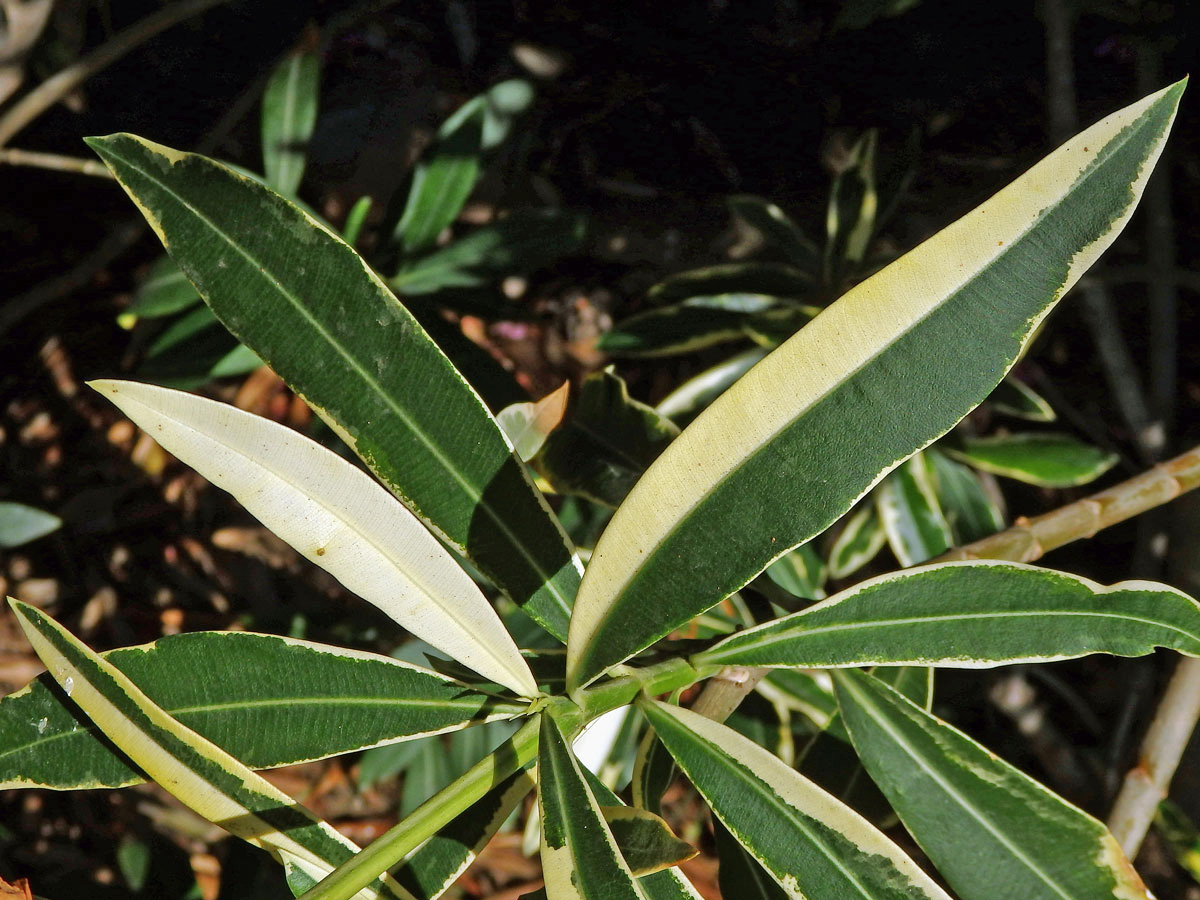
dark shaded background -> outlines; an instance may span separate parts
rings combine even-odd
[[[572,349],[605,323],[639,309],[646,288],[667,273],[718,261],[728,222],[722,199],[730,193],[761,193],[789,211],[814,237],[822,236],[830,154],[869,126],[881,129],[880,164],[898,166],[915,145],[914,180],[875,249],[906,249],[979,202],[1048,150],[1045,10],[1033,2],[925,2],[862,29],[833,30],[837,2],[467,2],[231,2],[162,34],[98,76],[15,138],[11,146],[85,157],[81,136],[124,131],[257,167],[257,98],[269,69],[313,21],[327,34],[320,115],[302,197],[335,221],[364,192],[384,204],[405,186],[413,158],[438,123],[461,102],[501,78],[527,74],[513,47],[529,43],[562,65],[560,75],[539,80],[539,100],[522,123],[516,167],[491,176],[480,191],[493,204],[553,197],[593,218],[593,243],[535,280],[537,327],[505,350],[528,386],[538,393],[603,361]],[[245,515],[170,462],[165,474],[150,473],[114,411],[93,400],[77,381],[131,371],[141,349],[114,321],[159,248],[124,195],[111,181],[29,168],[0,167],[0,497],[51,509],[68,521],[64,532],[0,558],[0,585],[46,607],[99,648],[150,640],[171,628],[222,627],[250,614],[259,630],[285,630],[294,611],[325,619],[328,632],[366,643],[379,638],[329,617],[329,596],[355,602],[299,566],[214,539],[216,532],[255,527]],[[940,674],[937,712],[1102,817],[1174,662],[1166,655],[1134,661],[1098,658],[1046,667],[1032,682],[1055,732],[1049,754],[1015,729],[987,698],[995,673]],[[206,836],[164,837],[136,812],[143,798],[133,792],[80,796],[14,792],[0,798],[0,876],[28,875],[47,897],[126,895],[114,871],[113,848],[128,829],[161,847],[149,896],[182,896],[179,846],[200,853]],[[1080,126],[1139,97],[1139,58],[1156,88],[1187,74],[1198,58],[1197,3],[1112,1],[1081,4],[1072,43]],[[1200,352],[1196,348],[1200,106],[1188,92],[1158,178],[1166,181],[1179,271],[1176,378],[1165,456],[1200,442]],[[1071,296],[1053,318],[1027,363],[1085,433],[1123,455],[1109,484],[1143,468],[1135,438],[1116,410],[1077,296]],[[1200,592],[1200,505],[1185,499],[1150,526],[1124,525],[1047,558],[1047,563],[1109,583],[1137,573]],[[1142,380],[1156,351],[1148,328],[1146,216],[1140,212],[1099,269]],[[89,48],[161,6],[149,0],[62,2],[55,25]],[[620,366],[636,397],[652,401],[704,360]],[[1160,897],[1195,896],[1196,888],[1152,838],[1139,865]],[[251,896],[261,872],[257,858],[229,845],[216,850],[226,868],[221,897]],[[8,691],[27,681],[33,664],[11,620],[0,625],[0,678]],[[1016,487],[1006,492],[1012,513],[1037,514],[1086,493]],[[1174,798],[1200,820],[1195,752],[1181,766]],[[386,821],[387,797],[372,805],[341,798],[343,818]],[[32,57],[34,84],[62,64],[50,46]],[[1166,559],[1149,552],[1155,528],[1174,535]],[[288,402],[271,388],[262,403],[283,416]],[[46,288],[72,271],[83,278],[72,290]]]

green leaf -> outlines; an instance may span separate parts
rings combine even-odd
[[[827,574],[825,564],[810,544],[804,544],[774,562],[764,572],[770,580],[793,596],[807,600],[819,600],[825,597],[824,585]]]
[[[1054,421],[1057,417],[1049,402],[1042,397],[1021,380],[1010,374],[997,387],[989,397],[989,401],[997,411],[1019,418],[1031,421],[1044,422]]]
[[[792,266],[776,263],[745,262],[724,264],[686,271],[672,275],[652,287],[648,292],[649,300],[661,305],[699,297],[714,297],[728,294],[799,298],[810,292],[815,287],[812,277]]]
[[[754,365],[768,353],[765,348],[757,347],[743,352],[696,375],[681,384],[661,401],[656,408],[660,415],[670,418],[678,425],[683,426],[725,391]]]
[[[803,232],[801,228],[776,205],[760,197],[749,195],[735,195],[726,198],[726,204],[732,214],[738,217],[761,235],[766,244],[777,249],[789,258],[790,262],[805,271],[816,271],[819,265],[820,257],[818,248]]]
[[[690,711],[648,700],[643,708],[664,744],[731,834],[794,900],[847,900],[851,898],[937,898],[947,900],[946,894],[885,836],[862,817],[808,781],[769,752],[725,726]]]
[[[116,853],[117,863],[126,884],[133,893],[140,893],[145,884],[151,862],[151,851],[149,846],[143,841],[132,835],[126,835],[118,845]]]
[[[486,285],[509,275],[529,273],[579,249],[586,237],[586,220],[581,214],[551,209],[514,211],[506,217],[457,239],[447,246],[410,263],[388,282],[401,295],[426,294],[449,288],[471,288]]]
[[[630,398],[625,381],[608,369],[590,375],[584,380],[574,408],[560,426],[550,434],[532,462],[537,471],[560,493],[576,494],[609,506],[618,505],[648,467],[678,434],[678,429],[652,408]]]
[[[320,80],[318,51],[312,48],[292,53],[279,63],[270,76],[263,98],[261,129],[264,171],[266,183],[281,194],[288,196],[296,194],[303,175],[308,145],[316,123]]]
[[[692,657],[693,666],[725,665],[827,667],[878,665],[929,665],[974,668],[1014,663],[1068,659],[1094,653],[1139,657],[1160,646],[1200,656],[1200,607],[1192,598],[1167,586],[1145,581],[1129,581],[1106,587],[1081,577],[1012,562],[961,561],[923,566],[870,579],[798,613],[743,631]]]
[[[634,806],[656,814],[661,814],[661,799],[674,779],[676,772],[674,761],[658,739],[652,728],[648,728],[643,735],[637,750],[632,774],[631,785]]]
[[[439,130],[438,139],[414,169],[413,179],[405,208],[395,230],[394,239],[399,245],[404,256],[413,257],[431,248],[442,230],[454,222],[468,198],[478,178],[486,104],[481,96],[470,101]]]
[[[1038,433],[1019,433],[983,438],[967,438],[959,449],[949,448],[947,452],[979,469],[1034,485],[1049,487],[1067,487],[1087,484],[1112,468],[1118,460],[1118,456],[1064,434]]]
[[[648,900],[700,900],[699,895],[678,868],[673,867],[638,876],[638,883]],[[604,812],[606,822],[611,822],[610,815],[613,811],[627,810],[638,811],[628,807],[594,774],[585,767],[581,766],[581,771],[593,796]],[[613,833],[623,857],[629,864],[633,848],[621,842],[621,836],[615,829]],[[682,841],[683,845],[679,850],[694,855],[694,849]],[[631,710],[626,722],[636,714],[637,710]]]
[[[63,690],[131,760],[161,786],[195,812],[241,838],[268,851],[279,860],[302,871],[309,879],[318,880],[359,851],[357,846],[215,744],[187,728],[154,704],[130,679],[48,617],[31,606],[10,600],[20,625],[41,659]],[[387,897],[406,899],[405,893],[386,875],[355,895],[356,899]]]
[[[1128,219],[1162,147],[1183,87],[1181,82],[1105,119],[1056,151],[987,202],[847,293],[739,380],[674,441],[629,494],[594,550],[576,602],[570,625],[568,683],[573,690],[659,639],[747,583],[774,559],[827,528],[894,467],[950,429],[996,386],[1053,305],[1112,241]]]
[[[1092,900],[1099,897],[1148,898],[1146,890],[1104,825],[1067,803],[960,732],[921,709],[878,680],[852,670],[838,670],[833,676],[842,713],[859,756],[910,832],[962,900],[1027,900],[1041,898]]]
[[[54,532],[62,526],[62,520],[53,514],[20,503],[8,501],[0,501],[0,548],[9,549],[24,545]]]
[[[130,305],[119,319],[124,326],[129,327],[138,319],[150,319],[168,316],[202,303],[202,299],[187,277],[170,256],[164,255],[153,263],[145,279],[139,286]]]
[[[554,719],[542,714],[538,768],[539,806],[542,822],[541,856],[548,900],[646,900],[646,896],[621,855],[601,811],[567,742]]]
[[[1172,854],[1180,866],[1185,869],[1194,881],[1200,882],[1200,831],[1181,807],[1167,798],[1159,803],[1154,821],[1156,828],[1165,840]]]
[[[394,872],[396,880],[417,900],[434,900],[450,887],[477,857],[479,853],[534,787],[534,780],[522,770],[506,778],[427,841]]]
[[[828,673],[821,670],[800,670],[779,669],[770,671],[756,688],[757,692],[778,708],[801,713],[819,729],[827,728],[836,715],[837,707]]]
[[[499,702],[458,682],[384,656],[247,632],[199,632],[165,637],[151,644],[108,651],[102,657],[140,687],[150,700],[182,724],[231,753],[252,769],[273,768],[461,728],[480,722],[520,715],[524,704]],[[0,702],[0,788],[41,787],[59,790],[126,786],[143,779],[45,674]]]
[[[91,384],[176,457],[188,463],[217,486],[230,492],[257,518],[300,553],[417,636],[488,678],[524,696],[535,696],[538,692],[529,669],[496,613],[470,577],[414,516],[357,466],[288,427],[203,397],[132,382],[96,381]]]
[[[849,518],[832,545],[828,557],[829,577],[836,579],[844,578],[855,572],[875,557],[887,542],[887,535],[882,526],[874,503],[867,500]]]
[[[719,861],[718,882],[722,897],[736,897],[741,900],[786,900],[788,894],[740,844],[718,818],[714,818],[713,827]]]
[[[643,312],[622,321],[597,341],[597,349],[616,356],[650,358],[688,353],[726,342],[745,339],[744,324],[752,314],[769,309],[777,303],[777,298],[758,294],[722,294],[711,296],[694,297],[676,304]]]
[[[1005,525],[1003,512],[983,483],[979,475],[969,468],[953,461],[937,450],[931,449],[924,454],[931,468],[939,503],[954,536],[953,544],[961,545],[973,542],[1003,529]]]
[[[455,776],[451,771],[445,745],[441,739],[424,742],[405,774],[398,812],[401,821],[409,816],[412,812],[452,782]]]
[[[924,454],[918,453],[892,472],[875,491],[876,504],[880,520],[894,554],[903,566],[910,566],[926,561],[943,553],[953,545],[953,537],[939,504]]]
[[[352,207],[347,215],[342,231],[343,240],[352,248],[357,243],[373,204],[372,198],[366,195],[359,198]]]
[[[255,370],[264,365],[260,357],[252,350],[244,345],[239,344],[222,357],[209,371],[209,377],[216,378],[235,377]]]
[[[525,79],[516,78],[500,82],[490,88],[484,93],[486,112],[482,140],[482,145],[485,150],[494,148],[500,145],[506,140],[520,115],[524,113],[532,104],[536,96],[534,86]]]
[[[601,810],[606,823],[631,872],[637,877],[659,872],[677,865],[696,856],[698,852],[693,846],[675,836],[670,827],[661,817],[646,810],[625,806],[604,805]]]
[[[201,305],[180,316],[170,323],[156,338],[149,347],[146,354],[148,359],[152,359],[177,348],[206,330],[219,327],[219,322],[208,307]]]
[[[565,635],[568,612],[581,567],[560,528],[480,399],[410,315],[355,253],[329,230],[284,199],[206,158],[182,153],[124,134],[89,140],[145,214],[220,320],[316,408],[392,491],[440,535],[459,548],[522,607],[558,636]]]

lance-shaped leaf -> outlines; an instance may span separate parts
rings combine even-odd
[[[987,202],[847,293],[740,379],[674,441],[629,494],[595,548],[571,619],[569,685],[583,685],[743,586],[772,560],[824,530],[892,469],[944,433],[992,391],[1058,299],[1114,239],[1128,219],[1161,150],[1184,84],[1179,83],[1114,114],[1064,145]]]
[[[879,486],[874,494],[879,517],[893,552],[903,566],[910,566],[924,562],[945,552],[953,542],[951,531],[941,509],[924,455],[919,453],[892,472]]]
[[[1031,421],[1044,422],[1053,422],[1057,417],[1050,403],[1017,377],[1010,375],[1003,380],[988,398],[993,407],[1004,414]]]
[[[690,378],[665,397],[657,406],[657,411],[662,415],[670,418],[682,427],[725,391],[739,378],[767,354],[767,349],[759,347],[750,349]]]
[[[96,381],[91,384],[160,444],[238,500],[263,523],[294,548],[414,634],[493,681],[527,696],[537,695],[536,683],[497,614],[464,570],[413,515],[364,471],[288,427],[217,402],[178,391],[130,382]]]
[[[1118,460],[1118,456],[1064,434],[1040,433],[1021,433],[965,440],[960,448],[947,450],[954,456],[982,470],[1039,486],[1054,487],[1070,487],[1089,483],[1114,466]]]
[[[714,835],[719,859],[718,883],[723,897],[737,897],[746,900],[787,900],[788,895],[784,890],[731,834],[721,823],[720,819],[714,819],[713,824]]]
[[[752,262],[738,262],[685,271],[670,276],[648,290],[648,297],[658,305],[698,297],[713,297],[726,294],[758,294],[777,297],[801,297],[813,289],[813,278],[792,266],[776,263]]]
[[[395,879],[417,900],[434,900],[447,890],[474,860],[510,815],[534,787],[534,781],[528,773],[521,770],[505,779],[434,835],[394,871]]]
[[[525,707],[517,703],[501,703],[444,676],[382,656],[285,638],[242,632],[198,632],[165,637],[151,644],[108,651],[102,657],[140,687],[150,700],[182,724],[223,748],[253,769],[273,768],[456,729],[491,720],[519,715]],[[24,688],[0,700],[0,787],[41,787],[62,790],[126,786],[143,778],[49,678],[43,674]]]
[[[653,700],[643,704],[647,715],[666,747],[727,829],[793,900],[848,900],[852,898],[888,898],[948,900],[947,895],[890,840],[858,814],[808,781],[766,750],[726,726],[692,712]]]
[[[129,135],[89,139],[221,321],[311,403],[397,496],[449,542],[459,547],[510,596],[551,631],[562,636],[581,569],[565,537],[479,397],[383,283],[346,244],[321,223],[275,193],[207,158],[178,152]]]
[[[799,613],[736,634],[691,658],[694,666],[721,665],[827,667],[878,665],[935,665],[966,668],[1067,659],[1094,653],[1139,657],[1160,646],[1200,657],[1200,606],[1191,597],[1162,584],[1133,580],[1106,587],[1079,576],[1012,562],[964,561],[928,565],[870,579]]]
[[[744,327],[754,314],[769,310],[779,302],[776,297],[758,294],[739,293],[690,298],[675,305],[645,311],[622,321],[596,343],[597,349],[617,356],[649,358],[689,353],[725,342],[743,339],[746,335]]]
[[[8,549],[24,545],[54,532],[62,526],[62,519],[52,514],[24,504],[8,501],[0,502],[0,548]]]
[[[439,129],[438,140],[414,169],[413,178],[404,211],[396,227],[394,237],[406,256],[416,255],[431,248],[441,231],[455,220],[469,196],[478,178],[486,104],[484,97],[476,97],[467,103]]]
[[[200,815],[252,844],[268,850],[291,870],[289,876],[301,883],[319,880],[359,851],[355,844],[216,745],[180,724],[151,701],[129,678],[40,611],[28,605],[9,600],[23,630],[47,669],[63,690],[132,761],[171,794]],[[412,900],[387,875],[354,895],[361,900],[384,897]]]
[[[267,184],[285,196],[295,194],[302,179],[309,142],[316,124],[319,89],[319,57],[315,48],[302,48],[286,57],[273,71],[264,94],[261,122],[261,130],[264,172]]]
[[[539,806],[542,822],[541,856],[548,899],[556,900],[648,900],[621,854],[605,821],[601,809],[586,782],[581,769],[559,727],[551,716],[542,715],[538,760]]]
[[[202,299],[186,276],[168,255],[163,255],[151,265],[145,279],[139,286],[129,307],[117,318],[122,327],[132,327],[138,319],[149,319],[167,316],[202,303]]]
[[[961,545],[975,541],[1001,530],[1004,526],[1004,515],[999,505],[982,482],[981,476],[968,467],[955,462],[936,450],[930,449],[925,455],[931,469],[940,505],[954,535],[954,545]]]
[[[832,545],[828,557],[829,576],[836,579],[845,577],[856,571],[876,556],[887,542],[887,534],[882,526],[874,503],[869,501],[862,504],[849,518]]]
[[[834,678],[842,713],[859,757],[911,833],[962,900],[1086,900],[1114,897],[1142,900],[1150,896],[1104,825],[1061,799],[954,728],[932,716],[878,680],[853,670],[838,670]]]

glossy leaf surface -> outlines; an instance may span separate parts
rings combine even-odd
[[[459,547],[521,606],[556,634],[564,635],[570,602],[579,579],[579,565],[544,501],[533,487],[480,398],[382,282],[348,246],[317,221],[276,194],[202,156],[184,154],[125,134],[90,140],[222,322],[312,404],[401,500],[449,541]]]
[[[912,834],[962,900],[1089,900],[1112,897],[1136,900],[1150,896],[1104,825],[1071,805],[944,722],[937,719],[877,680],[855,670],[840,670],[833,674],[842,713],[859,757]]]
[[[942,512],[924,454],[918,453],[892,472],[878,487],[874,494],[879,517],[891,548],[902,566],[910,566],[924,562],[945,552],[954,543],[950,528]]]
[[[1023,662],[1069,659],[1094,652],[1137,657],[1162,646],[1200,657],[1200,605],[1186,595],[1159,583],[1130,581],[1107,587],[1078,576],[1011,562],[974,561],[934,564],[870,579],[801,612],[734,635],[692,658],[694,665],[732,665],[830,667],[876,665],[936,665],[971,668]]]
[[[832,545],[828,561],[830,578],[843,578],[856,571],[876,556],[887,542],[887,534],[881,524],[875,504],[871,502],[865,502],[849,518]]]
[[[824,530],[897,465],[947,431],[993,390],[1054,304],[1115,238],[1128,219],[1161,150],[1183,87],[1182,82],[1122,110],[1075,137],[984,204],[847,293],[739,380],[674,441],[633,490],[597,544],[577,599],[568,643],[570,687],[583,685],[740,588],[775,558]]]
[[[622,856],[603,817],[602,811],[586,782],[581,768],[557,724],[549,715],[542,715],[538,769],[539,805],[542,821],[541,854],[547,897],[554,900],[647,900]]]
[[[940,506],[953,534],[953,544],[962,545],[975,541],[1001,530],[1005,526],[1004,515],[998,503],[983,484],[981,476],[969,468],[950,459],[937,450],[931,449],[924,454],[929,464]]]
[[[318,880],[359,851],[357,846],[221,748],[182,725],[153,703],[130,679],[40,611],[15,601],[11,603],[25,634],[59,686],[133,762],[180,801],[200,815],[245,840],[263,848],[308,879]],[[387,876],[355,894],[356,900],[384,897],[405,899],[406,894]]]
[[[851,898],[891,898],[911,900],[924,897],[946,900],[946,894],[891,841],[859,815],[808,781],[766,750],[727,727],[687,710],[650,700],[645,706],[646,714],[665,745],[730,833],[794,900],[847,900]]]
[[[417,636],[490,679],[528,697],[538,693],[531,674],[499,617],[471,579],[411,512],[358,467],[286,426],[202,397],[132,382],[96,381],[93,386],[168,450],[239,500],[255,516],[299,552]]]
[[[1048,487],[1068,487],[1089,483],[1114,466],[1118,460],[1117,455],[1064,434],[1024,433],[965,440],[961,448],[948,451],[958,458],[982,470],[1031,484]]]
[[[246,632],[198,632],[165,637],[151,644],[107,651],[102,657],[140,687],[150,700],[183,725],[225,749],[252,769],[274,768],[520,714],[524,705],[500,703],[443,676],[378,655]],[[0,788],[35,786],[61,790],[126,786],[143,778],[45,674],[0,702]]]

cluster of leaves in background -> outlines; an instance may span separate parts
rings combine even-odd
[[[88,141],[143,211],[210,314],[301,394],[376,476],[283,426],[171,388],[104,380],[93,384],[165,447],[233,496],[284,540],[448,659],[417,662],[256,633],[192,633],[98,655],[42,611],[13,601],[13,609],[49,673],[0,702],[0,785],[72,789],[125,786],[150,777],[209,820],[277,857],[295,894],[307,897],[438,897],[535,787],[547,898],[695,898],[677,865],[693,852],[656,814],[676,766],[715,813],[726,890],[800,898],[947,898],[946,892],[868,818],[803,774],[833,741],[852,754],[946,881],[962,898],[1147,896],[1106,828],[931,714],[930,666],[987,666],[1106,653],[1137,656],[1160,646],[1200,656],[1200,605],[1166,586],[1137,581],[1108,588],[1073,575],[1006,562],[934,564],[869,579],[818,603],[823,560],[802,549],[846,515],[839,573],[888,540],[903,563],[932,555],[963,535],[1000,524],[973,469],[1027,471],[1037,440],[964,439],[921,455],[994,390],[1052,307],[1126,223],[1168,132],[1183,84],[1152,95],[1085,132],[980,208],[848,292],[812,320],[802,251],[830,290],[862,263],[874,224],[872,137],[859,144],[833,192],[827,252],[817,255],[781,211],[740,197],[733,208],[794,252],[780,283],[747,285],[747,268],[678,276],[655,297],[670,305],[654,333],[749,336],[764,353],[732,359],[684,402],[677,393],[656,410],[634,401],[612,371],[589,378],[568,415],[561,397],[504,411],[501,426],[422,323],[422,297],[486,285],[514,268],[513,246],[544,246],[556,213],[507,218],[437,247],[473,187],[488,139],[489,93],[454,114],[420,167],[379,266],[387,281],[324,223],[284,196],[300,183],[288,142],[312,123],[266,134],[268,185],[216,162],[122,134]],[[389,744],[427,755],[396,828],[362,850],[253,771]],[[679,692],[728,666],[770,667],[782,707],[808,716],[813,740],[801,760],[677,704]],[[571,743],[589,721],[633,706],[620,746],[635,745],[630,805],[579,762]],[[536,483],[617,508],[589,555],[578,547]],[[268,108],[316,77],[292,59],[271,79]],[[763,572],[778,589],[763,606],[745,588]],[[625,352],[648,314],[608,342]],[[841,766],[842,785],[830,788],[850,798],[858,773]],[[1038,406],[1035,396],[1012,384],[1007,403]],[[464,734],[444,761],[433,738]],[[669,637],[703,617],[694,643]]]

